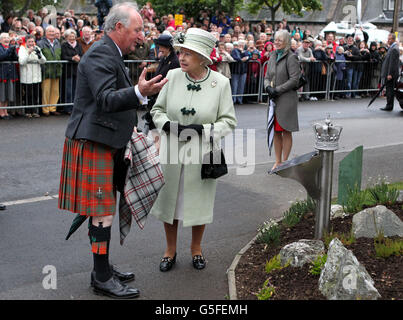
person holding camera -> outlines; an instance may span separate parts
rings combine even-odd
[[[18,59],[20,66],[20,79],[23,89],[23,98],[24,104],[28,106],[33,105],[40,105],[40,94],[42,78],[41,69],[41,64],[45,64],[46,59],[41,50],[36,44],[34,35],[29,35],[25,37],[26,44],[25,46],[21,46],[18,55]],[[26,108],[25,115],[29,118],[35,117],[36,118],[40,117],[39,114],[39,108]]]
[[[16,65],[13,63],[2,63],[0,66],[0,79],[3,81],[0,81],[0,107],[7,107],[9,102],[13,102],[15,99],[15,83],[18,79],[18,73],[17,75]],[[14,61],[18,60],[18,58],[15,45],[10,45],[10,38],[8,33],[0,33],[0,62],[7,61]],[[7,109],[0,109],[0,119],[4,119],[7,120],[13,118],[8,114]]]

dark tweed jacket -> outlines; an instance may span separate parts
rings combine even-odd
[[[85,139],[105,144],[117,149],[123,148],[129,140],[134,128],[137,124],[137,114],[135,109],[140,105],[122,58],[117,47],[110,37],[105,35],[102,39],[93,44],[79,62],[77,74],[77,86],[72,114],[67,125],[66,136],[72,139]]]

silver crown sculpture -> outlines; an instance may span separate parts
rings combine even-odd
[[[313,128],[315,136],[315,149],[320,150],[333,151],[338,149],[339,145],[339,140],[341,132],[343,128],[340,126],[334,126],[330,120],[330,116],[328,114],[324,124],[317,123],[313,125]]]

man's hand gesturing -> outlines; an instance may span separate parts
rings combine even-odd
[[[162,75],[159,75],[153,78],[148,81],[146,79],[146,68],[144,68],[139,78],[138,84],[138,88],[142,96],[150,96],[158,93],[162,88],[168,81],[166,78],[162,80],[161,81]]]

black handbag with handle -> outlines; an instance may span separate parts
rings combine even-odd
[[[214,130],[214,125],[211,123],[210,140],[211,151],[203,156],[203,161],[201,171],[201,179],[216,179],[228,173],[228,169],[225,160],[224,154],[222,148],[214,150],[213,136]]]
[[[299,61],[300,72],[302,73],[300,73],[297,86],[293,89],[296,90],[298,90],[305,85],[306,85],[308,81],[307,80],[302,70],[302,68],[300,63]],[[286,71],[289,79],[288,64],[288,60],[286,62]],[[288,55],[287,58],[288,59]]]

